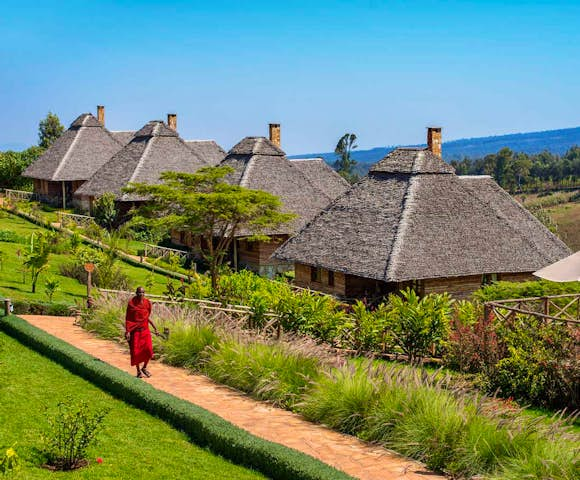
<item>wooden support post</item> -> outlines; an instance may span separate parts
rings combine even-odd
[[[10,299],[4,299],[4,306],[5,316],[6,316],[10,315],[11,311],[11,303]]]
[[[66,210],[66,192],[65,181],[62,181],[62,206],[63,210]]]

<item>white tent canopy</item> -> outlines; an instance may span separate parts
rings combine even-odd
[[[580,281],[580,251],[579,251],[557,262],[543,268],[533,273],[535,276],[556,282],[563,282]]]

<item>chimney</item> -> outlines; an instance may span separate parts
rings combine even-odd
[[[269,140],[277,146],[277,147],[281,147],[281,141],[280,124],[276,124],[270,123],[269,126]]]
[[[169,128],[175,131],[177,130],[177,115],[175,114],[167,114],[167,123]]]
[[[97,105],[97,119],[102,126],[105,126],[105,107],[102,105]]]
[[[441,131],[442,131],[441,127],[428,127],[427,138],[427,142],[428,150],[437,156],[442,157],[442,135]]]

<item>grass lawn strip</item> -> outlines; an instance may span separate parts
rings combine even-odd
[[[16,443],[15,448],[23,463],[23,469],[9,477],[16,479],[72,478],[77,479],[123,479],[134,478],[221,479],[225,478],[250,479],[264,478],[261,474],[230,463],[189,442],[186,435],[172,428],[162,421],[151,416],[112,397],[88,382],[72,374],[59,365],[32,351],[5,334],[0,332],[0,428],[0,447],[2,451]],[[42,447],[41,434],[46,423],[44,411],[47,406],[53,408],[66,395],[70,395],[76,400],[85,400],[94,408],[107,407],[111,409],[98,436],[98,443],[89,449],[90,466],[72,473],[54,473],[40,467],[45,460],[39,451]],[[98,456],[104,460],[100,465],[95,462]]]
[[[219,417],[197,406],[155,389],[146,383],[127,374],[32,326],[18,317],[9,316],[0,318],[0,329],[67,368],[117,397],[162,419],[185,432],[198,445],[208,447],[213,451],[236,463],[253,468],[272,478],[284,480],[297,479],[317,480],[332,479],[351,479],[351,477],[309,456],[295,450],[256,437],[238,428]]]

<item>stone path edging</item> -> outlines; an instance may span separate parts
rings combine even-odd
[[[362,480],[443,480],[442,476],[429,472],[423,465],[383,448],[365,443],[351,436],[345,435],[307,421],[298,415],[252,399],[228,387],[216,384],[205,376],[192,374],[185,370],[154,361],[149,365],[153,376],[144,380],[156,388],[172,394],[214,413],[241,428],[257,436],[301,451]],[[98,338],[74,324],[74,317],[56,317],[32,315],[19,315],[33,325],[126,372],[133,373],[134,369],[130,365],[127,349],[116,343]]]

